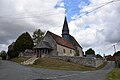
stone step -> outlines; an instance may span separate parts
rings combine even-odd
[[[21,64],[26,65],[32,64],[38,59],[36,55],[27,60],[23,62],[21,62]]]

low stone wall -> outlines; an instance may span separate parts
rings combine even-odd
[[[95,58],[79,57],[75,56],[52,56],[51,58],[63,60],[68,62],[72,62],[77,64],[81,64],[87,66],[97,67],[103,64],[104,60],[103,59]]]

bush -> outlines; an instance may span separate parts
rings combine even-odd
[[[9,57],[9,59],[13,58],[18,57],[18,56],[20,52],[18,51],[8,51],[7,53]]]
[[[1,55],[0,55],[2,58],[2,60],[6,60],[7,53],[5,51],[1,51]]]

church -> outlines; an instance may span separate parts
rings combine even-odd
[[[34,50],[38,57],[53,56],[78,56],[83,57],[83,53],[82,48],[80,45],[73,36],[69,34],[69,29],[66,17],[65,18],[62,31],[62,37],[55,34],[49,31],[47,31],[47,32],[43,38],[42,41],[38,42],[40,43],[38,44],[34,47]]]

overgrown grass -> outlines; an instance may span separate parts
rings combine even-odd
[[[120,68],[115,68],[110,72],[109,72],[107,76],[107,80],[120,80]]]
[[[64,70],[70,70],[79,71],[77,70],[82,71],[96,70],[100,69],[106,65],[108,63],[103,63],[105,64],[97,68],[86,66],[81,65],[69,62],[64,62],[66,61],[59,60],[48,58],[41,58],[37,60],[36,60],[34,64],[33,65],[29,65],[36,68],[44,68],[51,69]]]
[[[20,63],[29,59],[29,57],[17,57],[10,60],[14,62]]]

